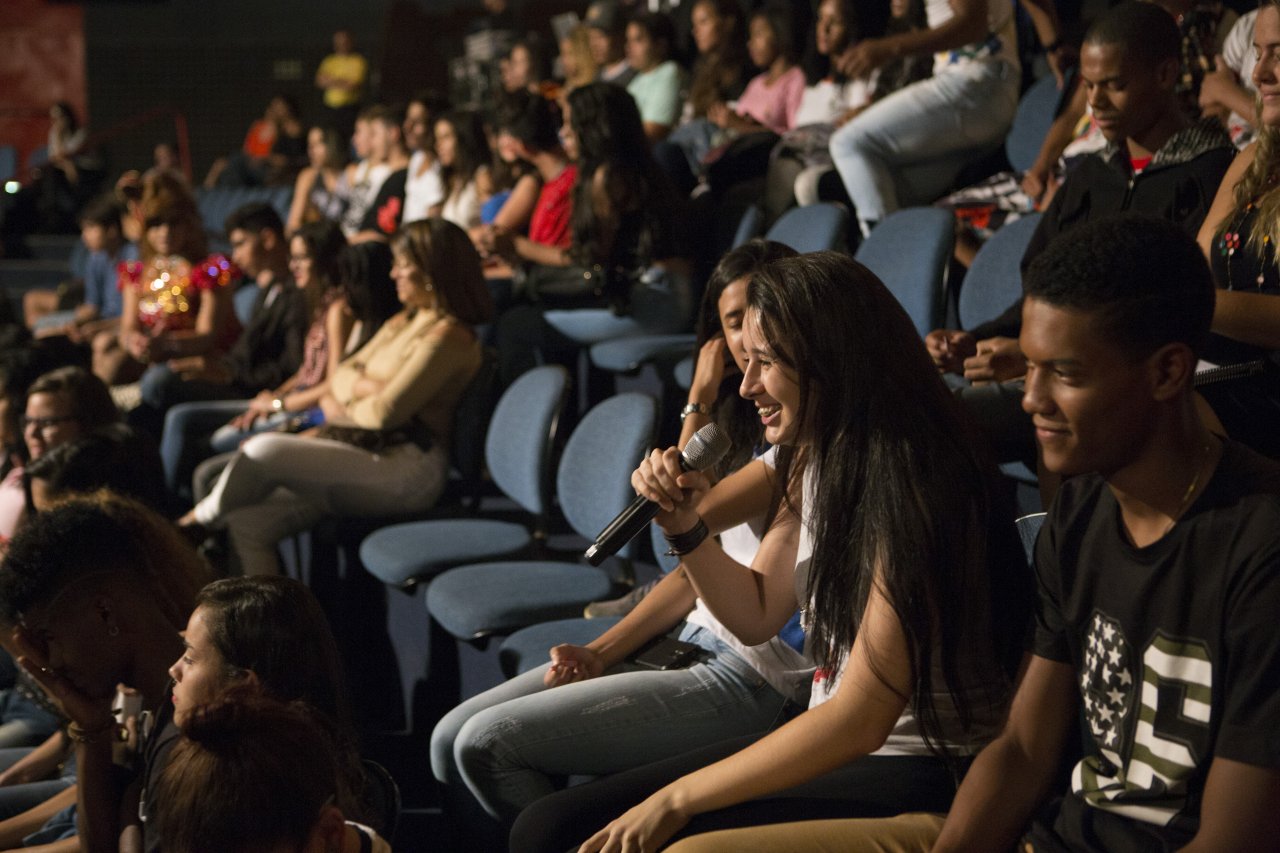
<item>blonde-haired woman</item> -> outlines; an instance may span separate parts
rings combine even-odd
[[[1275,247],[1280,239],[1280,0],[1263,0],[1256,17],[1254,43],[1259,58],[1252,74],[1258,91],[1257,140],[1238,155],[1224,178],[1197,239],[1214,272],[1217,290],[1211,340],[1203,355],[1205,361],[1233,369],[1200,377],[1198,389],[1229,436],[1273,457],[1280,457],[1280,308],[1280,270]]]

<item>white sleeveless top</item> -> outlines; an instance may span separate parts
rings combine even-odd
[[[809,657],[797,651],[777,636],[763,643],[752,646],[745,645],[714,616],[700,597],[685,622],[706,629],[751,664],[764,680],[785,697],[801,705],[807,704],[815,666]],[[720,535],[721,547],[728,556],[745,565],[750,565],[758,550],[763,533],[763,519],[756,519],[725,531]],[[758,458],[768,466],[773,467],[777,449],[771,449]]]

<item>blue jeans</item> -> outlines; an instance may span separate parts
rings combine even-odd
[[[0,749],[6,748],[33,747],[41,743],[60,727],[60,722],[57,717],[14,688],[0,690]]]
[[[1009,130],[1017,105],[1019,77],[1012,65],[1001,61],[986,61],[952,69],[899,90],[872,105],[833,134],[829,149],[861,222],[877,222],[901,207],[931,203],[949,187],[965,164],[1000,141]]]
[[[680,753],[726,737],[765,732],[778,720],[786,700],[744,660],[704,628],[686,625],[680,638],[706,648],[709,658],[685,669],[662,671],[642,669],[626,662],[612,668],[602,677],[548,689],[543,686],[544,668],[531,670],[459,705],[440,721],[431,737],[431,766],[438,781],[452,785],[465,783],[491,817],[510,822],[528,804],[556,790],[552,777],[610,774]]]
[[[248,400],[213,400],[199,402],[179,403],[166,411],[159,451],[164,468],[166,484],[172,494],[185,495],[190,486],[190,477],[196,464],[211,454],[207,442],[214,433],[248,408]]]
[[[0,788],[0,821],[22,813],[44,802],[72,784],[76,781],[74,756],[71,756],[54,778],[38,781],[7,786]],[[31,752],[32,748],[0,749],[0,770],[6,770]]]

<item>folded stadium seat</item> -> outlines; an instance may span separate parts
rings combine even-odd
[[[930,331],[942,327],[944,319],[946,274],[954,246],[954,220],[950,211],[931,207],[904,208],[887,216],[860,244],[854,257],[876,274],[904,307],[922,337]]]
[[[961,285],[957,304],[958,320],[962,329],[969,329],[998,316],[1022,296],[1021,260],[1040,220],[1041,214],[1033,212],[1001,227],[977,252]]]
[[[503,561],[457,567],[440,574],[427,588],[427,609],[440,626],[456,639],[470,641],[508,633],[531,624],[578,615],[587,603],[608,597],[615,587],[607,572],[576,562],[540,561]],[[626,392],[609,398],[588,412],[567,442],[557,473],[557,493],[560,509],[574,532],[590,541],[636,497],[630,483],[631,473],[652,444],[656,423],[656,404],[650,396]],[[627,570],[636,544],[633,540],[617,553]]]
[[[513,554],[529,546],[544,530],[550,506],[550,471],[554,433],[568,386],[567,372],[560,366],[544,366],[525,373],[505,391],[494,410],[485,441],[485,457],[493,483],[533,519],[533,531],[528,525],[494,518],[460,518],[417,521],[387,526],[368,535],[360,545],[360,561],[372,575],[390,586],[411,586],[450,566]]]
[[[622,617],[585,618],[579,617],[536,624],[517,630],[504,640],[499,649],[499,662],[504,675],[509,678],[548,662],[550,647],[563,643],[585,645],[598,637],[620,621]],[[655,524],[650,524],[650,534],[657,563],[663,574],[669,573],[679,564],[679,558],[666,554],[668,546],[659,527]]]
[[[802,207],[792,208],[785,212],[769,229],[765,235],[766,239],[782,243],[803,254],[816,251],[844,249],[849,221],[848,211],[843,205],[832,203],[821,203]]]
[[[1063,104],[1063,94],[1072,91],[1069,78],[1061,91],[1057,87],[1056,80],[1052,74],[1042,77],[1030,86],[1020,99],[1012,125],[1005,141],[1006,156],[1015,172],[1024,172],[1033,165],[1052,124]]]

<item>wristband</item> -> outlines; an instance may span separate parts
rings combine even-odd
[[[710,416],[710,406],[699,403],[687,403],[682,409],[680,413],[680,421],[683,424],[687,417],[693,414],[698,414],[706,416]]]
[[[1043,50],[1047,54],[1055,52],[1063,47],[1063,39],[1059,36],[1049,43],[1043,46]]]
[[[103,741],[105,735],[107,740],[121,739],[122,729],[115,720],[111,720],[105,724],[92,729],[84,729],[74,722],[69,723],[66,729],[67,736],[73,741],[80,744],[95,744]]]
[[[703,519],[699,517],[697,522],[693,528],[683,533],[676,535],[663,534],[669,546],[666,555],[671,556],[683,556],[691,552],[701,545],[709,537],[709,529]]]

